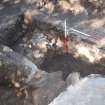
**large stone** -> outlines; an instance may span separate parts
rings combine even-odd
[[[18,54],[18,53],[15,52],[6,47],[1,45],[0,48],[0,76],[1,80],[5,79],[6,78],[7,80],[14,81],[20,84],[21,85],[20,83],[24,84],[23,85],[25,84],[35,88],[38,87],[43,86],[43,82],[44,84],[47,78],[47,73],[38,69],[38,67],[32,62],[23,56]],[[17,88],[17,85],[16,86]]]
[[[105,103],[104,97],[105,97],[104,87],[105,85],[105,78],[100,76],[101,75],[91,75],[82,79],[77,83],[73,86],[71,85],[63,92],[48,105],[91,105],[89,104],[94,105],[104,105]]]

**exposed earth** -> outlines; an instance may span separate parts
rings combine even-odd
[[[4,54],[2,50],[0,46],[0,103],[0,105],[47,105],[63,91],[68,87],[67,79],[70,74],[74,72],[80,73],[80,78],[84,78],[91,74],[98,74],[105,75],[105,61],[103,58],[100,62],[92,63],[85,61],[80,58],[75,58],[73,53],[64,52],[64,48],[58,49],[55,47],[56,39],[60,37],[61,41],[65,40],[64,39],[63,32],[59,30],[52,26],[53,22],[55,22],[51,16],[54,15],[59,19],[63,20],[65,18],[71,18],[70,25],[72,22],[76,23],[82,20],[87,20],[87,15],[89,20],[94,19],[96,24],[92,26],[98,26],[94,28],[96,29],[101,27],[105,27],[104,10],[105,6],[104,0],[101,0],[97,5],[97,2],[89,0],[88,1],[82,0],[58,0],[28,0],[24,1],[18,0],[1,0],[0,3],[0,45],[1,47],[2,44],[9,47],[3,47],[4,51],[8,51]],[[25,68],[23,63],[22,68],[20,62],[25,60],[29,60],[30,64],[37,66],[39,71],[45,71],[46,76],[41,78],[45,78],[44,84],[40,82],[40,74],[30,75],[34,77],[30,79],[30,82],[26,82],[28,76],[27,76],[29,72],[26,70],[31,70],[29,64],[28,66],[26,62]],[[9,54],[11,53],[10,49],[13,49],[13,54],[17,53],[21,55],[17,64],[9,65],[13,59],[7,59],[12,57]],[[25,69],[27,73],[22,75],[24,78],[19,77],[15,75],[14,71],[24,70]],[[54,21],[52,21],[47,20],[51,22],[50,26],[49,24],[41,23],[44,19],[46,22],[47,18],[45,17],[50,17]],[[7,62],[2,65],[2,61],[4,62],[6,61],[1,58],[6,57]],[[79,15],[84,11],[89,14],[85,15]],[[44,13],[45,18],[39,15],[40,13]],[[5,67],[7,68],[10,66],[8,73],[5,69]],[[34,9],[40,11],[38,14]],[[36,20],[40,20],[40,16],[42,20],[40,22]],[[30,15],[34,14],[35,17]],[[14,56],[18,57],[17,55],[13,55]],[[58,16],[55,14],[58,13]],[[36,16],[37,18],[35,21]],[[7,76],[10,75],[11,77]],[[20,80],[23,79],[23,81]],[[20,76],[20,71],[19,74]]]

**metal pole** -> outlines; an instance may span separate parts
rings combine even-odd
[[[66,20],[65,18],[64,25],[64,26],[65,38],[67,37],[67,25]]]
[[[73,28],[68,29],[78,33],[86,36],[90,36],[90,35],[85,33]]]

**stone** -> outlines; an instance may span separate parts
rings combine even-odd
[[[104,99],[105,95],[105,93],[103,92],[105,88],[104,89],[105,83],[105,78],[103,76],[95,74],[88,76],[84,78],[77,82],[74,86],[70,85],[67,89],[58,95],[59,96],[55,98],[49,105],[91,105],[89,104],[94,105],[104,105],[105,101]]]
[[[11,81],[14,80],[19,83],[22,83],[24,86],[24,84],[34,88],[38,87],[43,86],[42,84],[46,81],[47,77],[47,73],[45,71],[41,71],[37,66],[37,65],[32,62],[25,57],[13,51],[11,53],[11,49],[9,52],[9,50],[7,51],[5,50],[5,51],[1,49],[5,49],[4,48],[6,46],[0,45],[0,53],[1,51],[0,59],[1,63],[0,70],[1,74],[0,72],[0,78],[4,79],[5,81],[5,77],[9,80]]]

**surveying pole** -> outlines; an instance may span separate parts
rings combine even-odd
[[[69,41],[67,33],[67,22],[65,18],[64,25],[64,35],[65,33],[64,38],[64,48],[66,53],[68,53],[68,43]]]

